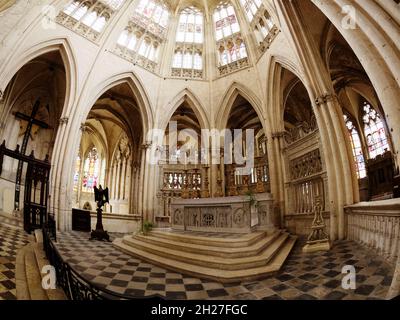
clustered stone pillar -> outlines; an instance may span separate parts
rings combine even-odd
[[[276,193],[275,200],[275,208],[279,211],[280,217],[280,221],[281,227],[284,227],[285,221],[284,223],[285,205],[285,191],[284,187],[285,175],[285,167],[284,165],[285,161],[283,152],[284,148],[284,139],[285,131],[279,131],[272,134],[272,147],[273,151],[272,152],[274,159],[276,179],[276,185],[275,189]]]
[[[288,34],[292,35],[292,44],[297,53],[304,68],[308,88],[311,90],[310,95],[314,97],[314,113],[316,117],[320,133],[322,145],[322,151],[326,163],[326,167],[328,175],[328,190],[331,214],[330,233],[331,240],[340,239],[344,239],[345,235],[344,206],[353,204],[356,199],[355,194],[358,190],[357,183],[357,178],[355,173],[351,166],[353,159],[343,119],[340,119],[341,115],[341,108],[336,97],[331,79],[328,71],[320,55],[317,47],[296,3],[283,1],[276,1],[278,11],[285,23],[283,27],[287,29]]]

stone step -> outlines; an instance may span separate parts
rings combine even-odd
[[[293,247],[298,237],[289,236],[274,257],[269,262],[262,266],[252,268],[248,268],[240,270],[222,270],[204,266],[195,266],[190,263],[175,260],[174,258],[161,256],[153,253],[133,248],[130,246],[124,243],[122,238],[118,238],[112,243],[122,251],[128,254],[140,257],[144,260],[167,269],[194,277],[198,277],[224,283],[229,283],[241,281],[254,281],[274,274],[279,271]]]
[[[31,244],[26,245],[30,248],[26,250],[25,255],[25,261],[26,281],[27,281],[30,298],[32,300],[48,300],[48,297],[45,291],[42,287],[42,279],[39,268],[37,264],[35,254],[31,242]]]
[[[139,239],[136,239],[131,236],[125,236],[123,239],[123,243],[133,247],[133,253],[137,250],[143,252],[151,253],[161,257],[168,258],[183,262],[189,263],[195,266],[201,266],[224,270],[240,270],[242,269],[259,267],[264,265],[270,261],[279,250],[289,236],[289,233],[282,233],[272,243],[259,254],[251,256],[238,258],[223,258],[206,254],[184,252],[173,248],[160,247],[160,246],[144,242]],[[146,259],[146,256],[139,255],[141,259]]]
[[[280,231],[276,231],[267,236],[265,236],[255,243],[246,247],[220,247],[212,245],[204,245],[196,244],[164,238],[154,235],[146,235],[138,234],[133,237],[143,242],[159,246],[159,247],[170,248],[180,251],[214,256],[225,258],[236,258],[253,256],[259,254],[278,237],[281,233]]]
[[[25,266],[25,254],[27,250],[27,246],[21,248],[17,251],[15,269],[16,291],[16,296],[18,300],[31,300],[28,285]]]
[[[48,266],[49,262],[46,257],[45,253],[43,249],[43,243],[38,242],[33,244],[33,249],[35,254],[36,260],[40,273],[42,279],[47,274],[41,272],[43,269],[44,271],[43,267]],[[48,290],[43,289],[45,292],[48,298],[48,300],[66,300],[66,298],[65,294],[62,289],[58,288],[54,289],[46,289]]]
[[[239,235],[237,237],[227,234],[227,237],[219,236],[204,236],[204,233],[190,232],[175,232],[171,230],[167,231],[154,230],[149,233],[150,236],[155,236],[160,238],[164,238],[168,240],[177,241],[183,243],[188,243],[208,246],[223,247],[231,248],[238,247],[246,247],[250,246],[254,244],[258,241],[266,236],[266,232],[261,231],[247,234]]]
[[[18,300],[65,300],[66,298],[61,288],[44,290],[42,286],[42,280],[45,274],[40,273],[44,266],[49,265],[49,263],[45,256],[43,249],[43,243],[36,242],[32,242],[18,250],[16,264],[16,291]],[[40,238],[40,236],[36,238]]]

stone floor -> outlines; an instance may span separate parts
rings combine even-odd
[[[17,250],[22,247],[29,243],[29,236],[22,230],[18,228],[14,227],[9,227],[5,225],[0,223],[0,300],[16,300],[15,269],[15,264],[16,260]]]
[[[108,243],[88,240],[90,234],[77,232],[59,233],[57,246],[65,259],[79,272],[87,279],[115,292],[137,297],[143,297],[158,294],[168,299],[217,299],[221,300],[290,299],[308,300],[317,299],[337,300],[348,299],[354,300],[377,299],[384,299],[391,283],[394,267],[371,251],[354,242],[348,241],[336,242],[332,250],[326,253],[304,254],[301,250],[303,244],[299,241],[279,274],[260,281],[237,283],[228,285],[191,277],[170,271],[139,260],[123,253]],[[344,265],[353,265],[357,271],[357,290],[344,290],[341,286],[343,275],[341,271]]]

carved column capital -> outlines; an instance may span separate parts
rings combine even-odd
[[[80,131],[81,129],[82,133],[86,133],[84,132],[88,131],[88,126],[84,123],[82,123],[80,127]]]
[[[141,145],[141,147],[143,150],[147,150],[148,149],[152,146],[153,142],[151,141],[147,141]]]
[[[332,101],[336,98],[336,94],[332,93],[324,93],[315,99],[315,102],[317,106],[319,106],[325,104],[330,101]]]
[[[285,136],[286,132],[287,131],[280,131],[272,133],[272,139],[276,139],[283,138]]]
[[[69,120],[69,118],[67,117],[63,117],[59,119],[59,121],[60,125],[64,125],[68,124]]]

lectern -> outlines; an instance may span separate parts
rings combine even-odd
[[[107,231],[104,231],[102,223],[102,213],[103,209],[101,208],[103,207],[105,203],[109,203],[109,199],[108,188],[104,189],[103,190],[101,185],[100,184],[100,188],[94,187],[95,200],[97,204],[97,218],[96,229],[92,230],[90,240],[103,240],[110,241]]]

